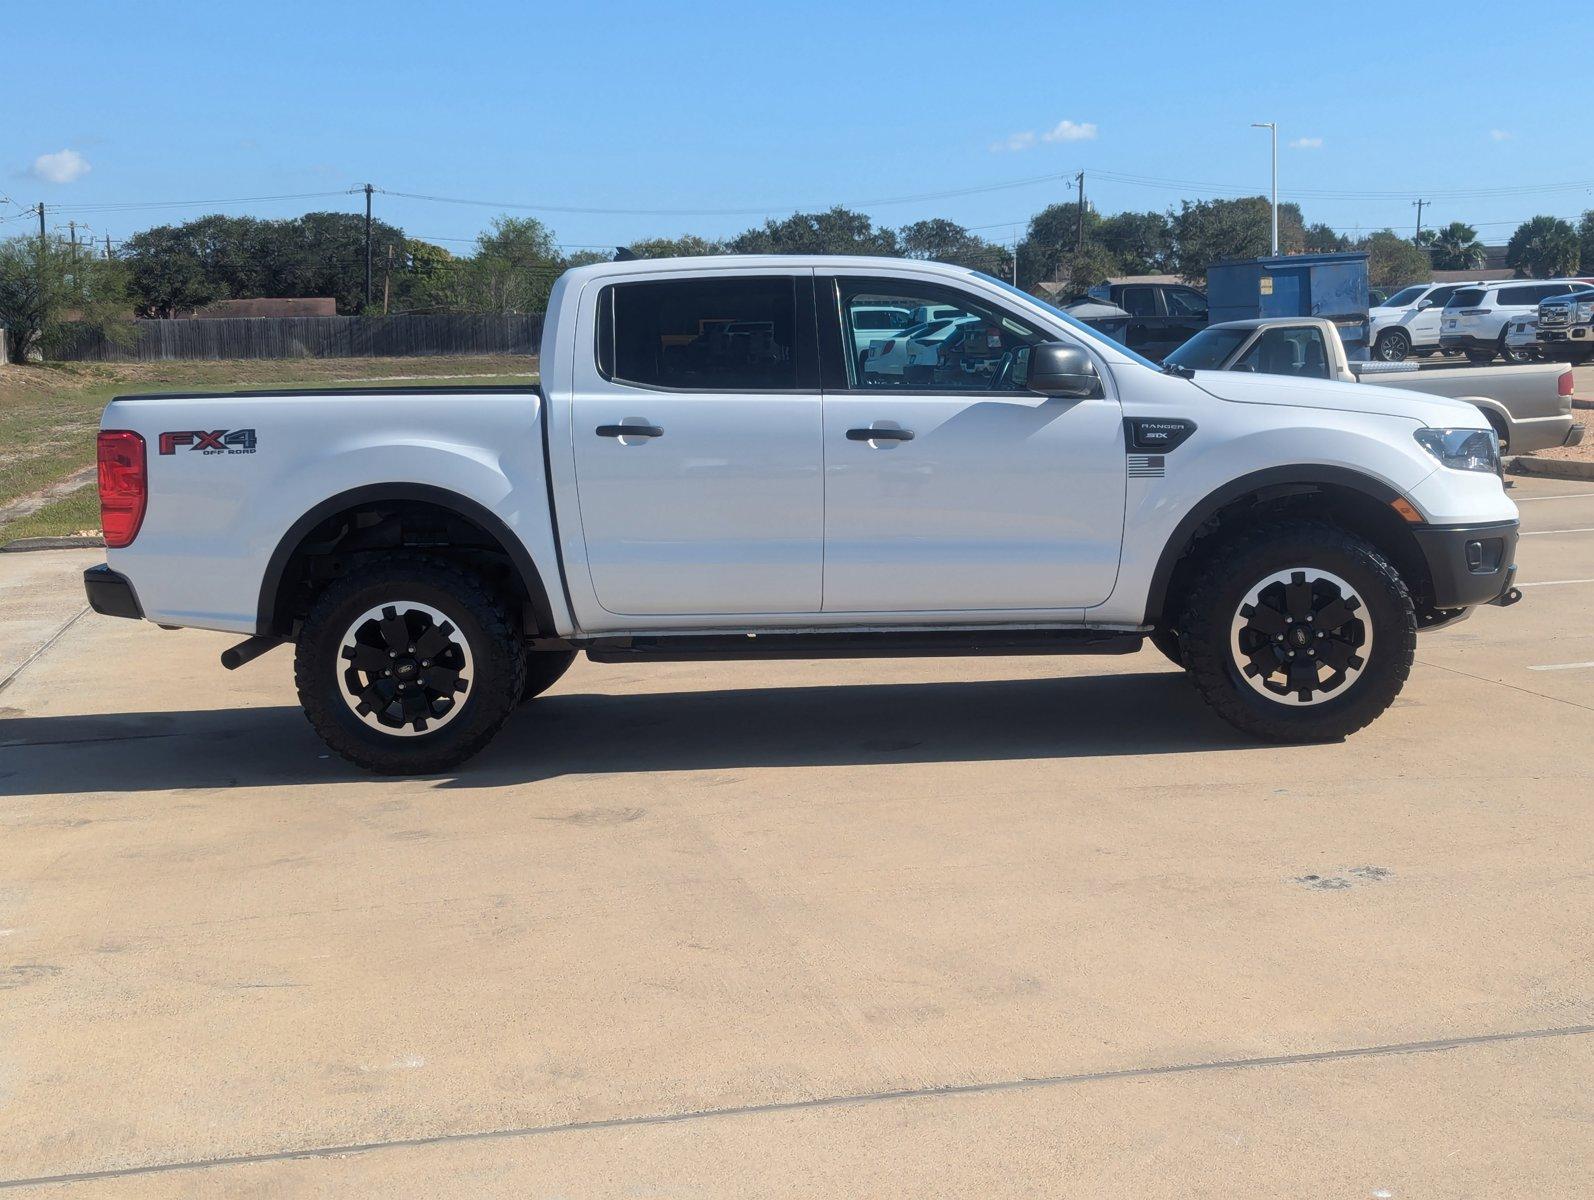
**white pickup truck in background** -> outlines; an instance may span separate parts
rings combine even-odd
[[[1424,369],[1413,363],[1349,362],[1336,326],[1325,318],[1277,317],[1228,322],[1209,327],[1170,354],[1167,360],[1193,369],[1236,371],[1324,379],[1394,388],[1463,400],[1476,406],[1495,430],[1503,447],[1519,453],[1580,443],[1584,429],[1573,417],[1574,374],[1568,367],[1547,363],[1491,368],[1439,367]]]
[[[488,742],[515,706],[552,685],[581,651],[594,660],[1132,652],[1148,638],[1181,665],[1222,717],[1262,739],[1306,741],[1344,737],[1385,711],[1407,679],[1418,630],[1452,622],[1480,603],[1512,603],[1517,514],[1501,483],[1497,438],[1474,405],[1422,394],[1301,377],[1160,368],[1027,294],[970,269],[895,259],[715,257],[602,264],[571,270],[555,284],[546,317],[539,388],[126,396],[108,405],[98,446],[107,564],[86,572],[88,598],[99,613],[248,635],[222,658],[229,668],[292,641],[298,694],[314,727],[337,752],[377,772],[436,772],[452,768]],[[938,309],[979,323],[970,347],[914,377],[860,371],[876,312]]]

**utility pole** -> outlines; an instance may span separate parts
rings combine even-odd
[[[1279,254],[1278,186],[1277,159],[1277,127],[1275,122],[1253,122],[1252,127],[1269,129],[1271,135],[1272,157],[1271,231],[1271,255],[1276,258]]]
[[[41,201],[36,207],[38,216],[40,245],[41,251],[46,250],[47,235],[45,221],[45,206]]]
[[[389,314],[390,292],[390,284],[394,253],[393,247],[390,242],[387,248],[387,264],[384,276],[384,288],[383,313],[384,317]]]
[[[1414,238],[1414,244],[1421,245],[1422,219],[1423,209],[1426,203],[1424,199],[1420,198],[1413,202],[1417,211],[1416,232]]]
[[[71,260],[75,269],[77,258],[77,246],[75,228],[75,221],[69,221],[69,229],[71,249]]]
[[[369,309],[372,302],[372,201],[373,185],[366,183],[363,188],[365,199],[365,308]]]
[[[1081,170],[1076,177],[1077,186],[1076,219],[1076,241],[1075,250],[1077,254],[1082,248],[1084,241],[1084,183],[1085,175]]]
[[[109,261],[112,257],[111,240],[108,232],[105,236],[105,258]]]

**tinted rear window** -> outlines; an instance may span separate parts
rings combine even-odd
[[[1498,293],[1498,303],[1505,306],[1530,306],[1535,305],[1552,294],[1564,294],[1566,288],[1562,285],[1547,285],[1539,284],[1502,287]]]
[[[1467,288],[1456,291],[1445,307],[1465,308],[1481,305],[1486,293],[1483,289],[1475,288]]]
[[[599,367],[607,377],[646,386],[714,390],[788,390],[797,387],[794,355],[795,305],[793,276],[624,283],[612,286],[604,297],[599,334]]]

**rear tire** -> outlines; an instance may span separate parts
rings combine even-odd
[[[1409,336],[1403,329],[1389,329],[1380,334],[1375,345],[1375,355],[1378,360],[1386,362],[1402,362],[1411,354],[1411,344]]]
[[[1467,360],[1474,365],[1486,365],[1492,363],[1496,355],[1493,351],[1469,349],[1464,352]]]
[[[449,770],[474,755],[496,734],[525,689],[526,657],[504,601],[476,575],[449,562],[416,555],[396,555],[354,571],[328,586],[315,601],[301,628],[295,656],[295,681],[307,719],[330,748],[357,765],[381,774],[430,774]]]
[[[1338,740],[1367,725],[1391,705],[1409,675],[1414,655],[1417,624],[1412,597],[1398,572],[1370,542],[1332,526],[1312,521],[1288,521],[1256,528],[1217,550],[1201,570],[1180,623],[1180,644],[1193,681],[1218,714],[1240,730],[1269,741],[1295,743]]]
[[[1499,341],[1499,354],[1505,363],[1512,365],[1520,365],[1532,362],[1535,356],[1531,350],[1519,350],[1508,345],[1506,339],[1506,332],[1502,331]]]

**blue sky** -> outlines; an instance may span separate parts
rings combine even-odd
[[[846,202],[888,225],[944,215],[1002,241],[1046,202],[1069,198],[1076,169],[1101,211],[1163,209],[1181,199],[1267,189],[1268,136],[1249,122],[1279,122],[1281,194],[1341,230],[1413,226],[1413,198],[1432,199],[1424,223],[1469,220],[1489,243],[1506,239],[1515,223],[1542,211],[1571,217],[1594,204],[1594,122],[1545,119],[1542,96],[1579,75],[1566,49],[1594,35],[1590,9],[1562,8],[1553,38],[1533,22],[1504,20],[1499,5],[1184,3],[781,3],[565,4],[388,0],[382,3],[93,3],[19,6],[5,21],[3,50],[11,109],[0,131],[0,234],[27,230],[16,206],[45,201],[103,237],[218,210],[269,216],[361,205],[357,195],[164,208],[129,205],[338,191],[368,181],[394,192],[489,201],[482,207],[378,195],[377,212],[413,233],[459,249],[507,202],[571,209],[684,210],[658,213],[534,211],[567,246],[606,246],[653,234],[725,235],[789,211]],[[873,202],[979,188],[991,190],[890,204]]]

